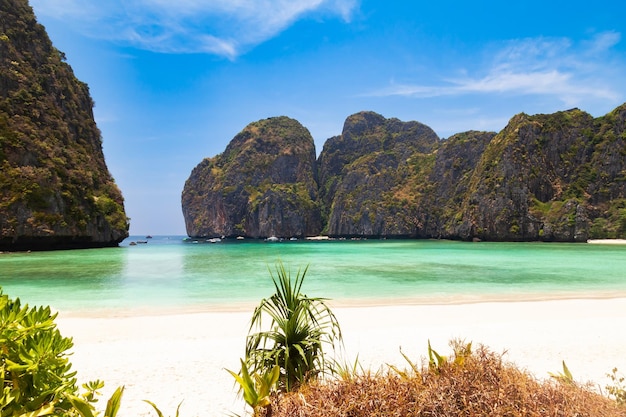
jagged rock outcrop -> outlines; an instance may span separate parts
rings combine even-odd
[[[194,170],[183,195],[185,215],[190,235],[198,236],[243,234],[251,236],[279,235],[285,237],[298,233],[281,231],[275,220],[280,217],[290,225],[303,214],[302,205],[314,209],[315,229],[334,237],[371,237],[472,239],[510,241],[585,241],[590,238],[626,238],[626,108],[625,104],[603,117],[595,118],[577,109],[545,115],[515,115],[501,132],[463,132],[441,141],[429,127],[417,122],[404,122],[371,112],[361,112],[348,117],[341,135],[327,140],[317,162],[319,173],[319,198],[315,187],[316,169],[310,153],[307,169],[306,198],[291,206],[278,203],[280,215],[267,209],[260,210],[248,201],[259,201],[255,196],[274,196],[269,190],[282,187],[284,179],[256,168],[261,160],[267,166],[274,164],[264,145],[247,145],[262,150],[261,157],[255,152],[242,152],[244,139],[260,137],[254,123],[235,139],[223,155],[205,161]],[[271,155],[290,152],[289,147],[276,140]],[[271,129],[271,135],[284,136],[290,129]],[[318,223],[319,206],[323,222]],[[261,228],[268,223],[274,224],[272,228]],[[234,149],[238,159],[230,157]]]
[[[426,173],[427,177],[422,180],[428,184],[427,194],[420,208],[424,218],[424,229],[422,233],[425,237],[438,238],[458,238],[463,229],[459,227],[462,219],[462,213],[460,208],[467,193],[473,173],[487,146],[497,133],[493,132],[469,131],[454,135],[443,141],[436,152],[434,164],[431,171]]]
[[[37,23],[33,11],[26,0],[3,0],[0,12],[0,250],[36,250],[115,246],[128,235],[128,220],[124,211],[122,196],[107,168],[102,150],[101,136],[93,117],[93,104],[87,85],[77,80],[62,53],[53,47],[43,27]]]
[[[277,237],[305,237],[319,234],[321,230],[321,216],[318,202],[316,156],[314,141],[308,130],[295,120],[285,117],[275,117],[251,123],[230,142],[223,154],[203,160],[192,172],[185,184],[182,196],[182,207],[188,235],[193,237],[238,236],[257,238]]]
[[[438,146],[439,138],[432,129],[418,122],[403,122],[395,118],[387,119],[373,112],[360,112],[347,118],[341,135],[327,140],[319,159],[321,198],[328,215],[326,234],[331,236],[360,237],[385,236],[390,237],[408,236],[417,237],[421,228],[422,219],[418,208],[423,188],[414,180],[425,170],[431,169],[433,151]]]
[[[489,143],[473,173],[468,191],[460,208],[463,218],[453,235],[463,238],[477,237],[492,240],[508,240],[585,241],[590,237],[605,237],[626,232],[625,189],[626,169],[626,151],[624,139],[624,105],[603,118],[594,119],[588,114],[577,109],[546,115],[531,116],[520,114],[512,118],[507,126]]]

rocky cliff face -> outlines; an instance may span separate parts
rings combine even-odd
[[[326,143],[319,159],[321,198],[328,217],[326,233],[331,236],[363,237],[382,236],[417,236],[421,227],[418,209],[422,187],[414,182],[415,176],[432,164],[432,152],[437,147],[439,139],[433,130],[419,122],[402,122],[397,119],[387,119],[373,112],[362,112],[346,118],[342,135],[329,139]]]
[[[237,236],[263,238],[274,236],[285,237],[301,237],[319,234],[321,230],[321,216],[318,202],[316,156],[313,139],[307,129],[295,120],[284,117],[275,117],[250,124],[231,141],[223,154],[203,160],[192,172],[185,185],[182,195],[182,206],[188,235],[196,237]]]
[[[434,163],[432,170],[425,172],[421,181],[427,184],[426,195],[420,205],[420,210],[424,219],[422,235],[426,237],[437,238],[458,238],[464,231],[460,224],[462,217],[461,206],[468,191],[473,173],[486,148],[496,134],[491,132],[470,131],[454,135],[443,141],[434,156]],[[472,237],[466,233],[464,237]]]
[[[463,219],[455,234],[462,238],[476,237],[494,240],[584,241],[591,237],[614,237],[626,233],[625,189],[626,169],[626,151],[624,139],[624,105],[602,118],[594,119],[588,114],[577,109],[548,115],[531,116],[520,114],[512,118],[507,127],[490,142],[473,172],[468,191],[461,206]]]
[[[269,135],[261,134],[257,124],[252,124],[233,140],[223,155],[206,160],[193,171],[183,194],[183,206],[190,236],[245,234],[251,236],[283,236],[316,234],[319,230],[334,237],[398,237],[499,240],[514,241],[584,241],[590,238],[626,238],[626,103],[603,117],[596,119],[577,109],[546,115],[515,115],[501,132],[463,132],[441,141],[429,127],[417,122],[403,122],[371,112],[362,112],[348,117],[341,135],[328,139],[318,159],[319,186],[316,190],[316,172],[311,141],[304,168],[307,178],[296,194],[307,198],[284,198],[283,184],[295,182],[289,171],[272,169],[276,156],[284,152],[292,153],[288,140],[290,129],[265,128]],[[315,226],[300,234],[280,227],[279,223],[296,224],[298,217]],[[266,205],[259,211],[255,202],[272,200],[273,211]],[[276,118],[291,124],[298,123],[285,118]],[[266,136],[278,138],[274,141],[262,140]],[[288,163],[296,167],[301,158]],[[299,202],[290,205],[285,200]],[[320,206],[322,222],[318,220]]]
[[[7,0],[2,3],[0,17],[0,250],[56,249],[110,246],[116,245],[128,235],[128,220],[124,212],[122,196],[107,168],[102,151],[101,136],[93,117],[93,104],[87,85],[76,79],[69,65],[65,63],[63,54],[53,47],[43,27],[37,23],[32,10],[26,0]]]

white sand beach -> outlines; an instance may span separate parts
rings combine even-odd
[[[626,243],[626,239],[589,239],[586,243],[593,244],[612,244],[625,245]]]
[[[459,338],[485,345],[495,352],[507,352],[505,358],[541,378],[548,377],[548,372],[561,372],[561,360],[565,361],[578,382],[592,382],[602,390],[609,381],[606,375],[615,367],[626,372],[626,298],[610,298],[517,302],[493,302],[465,304],[376,306],[355,307],[333,306],[343,332],[347,359],[352,361],[357,356],[364,367],[376,370],[385,364],[406,365],[399,349],[417,362],[427,354],[427,339],[440,354],[449,354],[448,341]],[[144,399],[155,402],[166,416],[173,416],[181,400],[180,417],[223,416],[232,413],[243,415],[246,406],[238,394],[233,379],[223,368],[238,370],[239,358],[243,356],[246,336],[253,306],[247,311],[190,313],[117,317],[71,317],[61,313],[57,321],[63,335],[75,339],[71,361],[81,382],[98,379],[106,381],[105,397],[119,385],[126,386],[119,417],[157,416]],[[102,397],[99,407],[104,408],[106,398]]]

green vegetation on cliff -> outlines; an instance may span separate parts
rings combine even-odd
[[[306,181],[290,179],[289,172],[274,169],[278,154],[291,152],[293,132],[284,125],[296,122],[284,117],[272,119],[275,126],[268,128],[266,120],[251,124],[231,142],[223,155],[206,160],[194,170],[182,196],[197,196],[195,204],[184,204],[188,226],[196,233],[198,225],[219,222],[236,212],[236,227],[220,233],[218,228],[210,229],[215,234],[245,233],[249,226],[287,221],[293,223],[299,215],[319,210],[321,232],[335,237],[401,237],[530,241],[585,241],[590,238],[626,238],[626,103],[605,116],[595,119],[579,109],[531,116],[518,113],[500,133],[471,131],[457,134],[441,141],[430,128],[417,122],[404,122],[371,112],[361,112],[348,117],[341,135],[328,139],[317,161],[299,165]],[[229,196],[225,201],[205,198],[206,186],[214,193]],[[276,205],[277,194],[281,200],[281,215],[266,208]],[[232,195],[245,196],[245,203],[233,204]],[[253,224],[247,213],[254,213]],[[306,234],[315,234],[313,227]]]
[[[440,140],[432,129],[418,122],[403,122],[397,119],[387,119],[373,112],[361,112],[346,118],[342,135],[327,140],[319,159],[320,194],[328,221],[325,233],[335,236],[418,236],[422,221],[417,209],[426,185],[421,179],[434,161],[433,152]]]
[[[232,140],[222,155],[204,160],[194,169],[186,183],[182,195],[182,204],[188,235],[197,237],[240,236],[263,238],[272,236],[299,237],[318,234],[321,229],[321,218],[317,195],[317,185],[315,151],[313,139],[307,129],[295,120],[285,117],[275,117],[251,123]]]
[[[128,219],[124,211],[122,195],[108,171],[102,151],[101,136],[93,117],[93,103],[87,85],[77,80],[62,53],[53,47],[43,27],[37,23],[31,8],[26,0],[10,0],[4,1],[0,16],[0,249],[48,249],[115,245],[128,235]]]
[[[626,231],[619,226],[619,209],[615,210],[615,203],[624,197],[624,177],[625,169],[623,131],[623,113],[618,108],[605,118],[594,119],[588,114],[577,109],[546,115],[531,116],[520,114],[512,118],[507,127],[490,142],[477,164],[461,209],[465,226],[471,235],[493,240],[538,240],[585,241],[590,237],[622,237]],[[589,231],[594,223],[594,232]]]

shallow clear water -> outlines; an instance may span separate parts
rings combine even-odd
[[[269,272],[280,260],[294,272],[309,265],[303,292],[308,295],[326,297],[342,303],[406,302],[439,303],[469,301],[577,297],[598,297],[626,295],[626,245],[611,245],[524,243],[476,243],[426,240],[378,241],[305,241],[274,243],[256,242],[184,243],[181,237],[157,237],[144,244],[128,246],[129,239],[119,248],[67,251],[0,254],[0,284],[4,292],[31,305],[50,305],[59,310],[71,312],[149,310],[159,310],[228,308],[255,303],[273,293]]]

